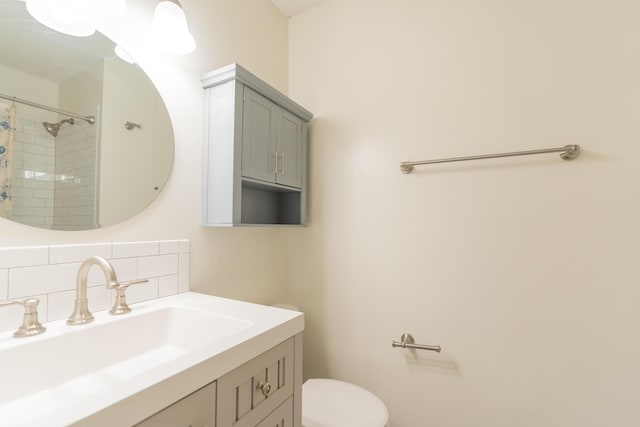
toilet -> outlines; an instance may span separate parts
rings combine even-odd
[[[388,411],[383,401],[373,393],[359,386],[346,382],[332,379],[318,378],[313,378],[307,380],[302,386],[302,427],[388,427]],[[297,307],[286,304],[275,304],[274,307],[298,311]]]
[[[302,387],[302,427],[388,427],[388,411],[382,400],[368,390],[353,384],[332,379],[314,378],[306,381]]]

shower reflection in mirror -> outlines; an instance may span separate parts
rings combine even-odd
[[[0,103],[0,144],[5,150],[0,156],[0,209],[0,216],[25,224],[46,228],[64,230],[97,228],[98,224],[96,191],[98,187],[98,131],[94,123],[99,111],[98,105],[85,106],[82,112],[87,117],[79,116],[81,120],[68,117],[62,111],[39,104],[17,101]]]

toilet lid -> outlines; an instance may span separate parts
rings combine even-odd
[[[367,390],[353,384],[331,379],[309,379],[302,386],[302,421],[303,427],[384,427],[388,420],[388,412],[384,403],[375,395]]]

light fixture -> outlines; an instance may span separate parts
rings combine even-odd
[[[27,0],[26,7],[31,16],[44,25],[56,31],[73,36],[84,37],[92,35],[95,31],[94,27],[84,21],[81,17],[68,2],[61,1]]]
[[[127,8],[125,0],[93,0],[89,1],[85,0],[84,2],[86,6],[90,7],[94,7],[94,13],[101,15],[115,16],[124,14]]]
[[[115,45],[114,52],[118,58],[130,64],[135,64],[135,60],[119,45]]]
[[[85,37],[94,34],[95,29],[92,25],[88,23],[90,17],[103,15],[112,16],[123,14],[126,10],[126,4],[125,0],[26,0],[27,9],[31,16],[44,25],[56,31],[73,36]]]
[[[196,47],[195,41],[188,28],[186,17],[178,0],[161,0],[156,6],[152,23],[149,29],[149,43],[153,46],[154,50],[161,52],[179,54],[185,54],[194,51]]]

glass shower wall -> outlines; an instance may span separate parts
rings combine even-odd
[[[83,230],[97,228],[99,224],[98,211],[99,141],[99,124],[90,124],[82,120],[75,119],[75,125],[62,127],[56,140],[55,169],[56,178],[54,187],[55,199],[55,205],[52,229],[60,230]],[[96,106],[89,111],[81,112],[80,115],[99,117],[99,107]]]

